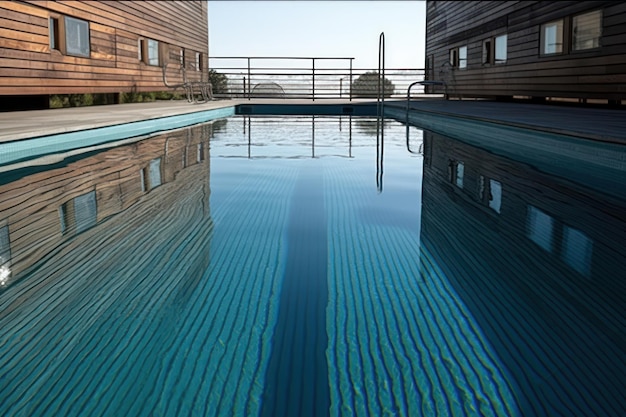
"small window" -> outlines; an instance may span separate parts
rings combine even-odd
[[[530,239],[546,251],[551,252],[552,250],[552,244],[554,223],[554,219],[547,214],[533,206],[528,206],[527,227],[527,234]]]
[[[147,64],[155,66],[159,66],[160,63],[159,58],[159,42],[152,39],[147,39]]]
[[[542,39],[541,44],[541,55],[558,54],[563,53],[563,20],[559,20],[541,25],[541,35]]]
[[[181,48],[180,50],[180,54],[179,59],[181,68],[184,68],[185,66],[185,52],[184,48]]]
[[[458,67],[463,69],[467,67],[467,46],[463,46],[459,48],[459,53],[458,55],[459,59],[458,63]]]
[[[66,16],[64,17],[65,29],[65,50],[68,55],[72,55],[86,57],[90,57],[89,22]]]
[[[0,222],[0,286],[5,286],[7,282],[11,275],[11,255],[10,238],[8,225],[3,225],[2,226]]]
[[[572,17],[572,50],[583,50],[597,48],[600,46],[600,40],[602,25],[602,11],[598,10],[592,12]]]
[[[495,37],[495,64],[506,62],[507,58],[507,34],[506,34]]]
[[[454,49],[450,49],[450,60],[449,58],[450,66],[453,67],[457,67],[458,65],[458,49],[456,48],[452,48]]]
[[[586,276],[591,276],[591,269],[593,249],[593,241],[585,234],[578,230],[568,226],[564,226],[562,249],[563,247],[562,257],[565,262],[580,273]]]
[[[144,61],[145,60],[144,51],[144,40],[143,38],[139,38],[138,41],[138,58],[140,61]]]
[[[482,62],[484,64],[491,64],[492,62],[492,42],[491,38],[483,41]]]
[[[56,50],[60,51],[59,27],[59,19],[50,17],[49,22],[49,45],[51,50]]]
[[[149,168],[149,185],[151,189],[159,186],[162,184],[161,173],[161,158],[157,158],[150,161]]]

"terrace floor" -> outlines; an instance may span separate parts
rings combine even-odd
[[[507,103],[487,101],[465,101],[426,98],[411,101],[410,106],[412,111],[427,112],[493,122],[556,133],[561,133],[596,140],[626,144],[626,110],[523,103]],[[222,100],[199,104],[191,104],[185,101],[167,101],[73,108],[0,113],[0,143],[12,141],[132,122],[232,106],[239,104],[328,104],[332,105],[371,102],[371,100],[318,100],[313,102],[309,100],[242,100]],[[402,107],[406,106],[406,100],[388,100],[385,105]]]

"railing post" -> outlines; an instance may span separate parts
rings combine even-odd
[[[343,78],[340,78],[339,83],[339,97],[342,98],[342,86]]]
[[[315,101],[315,58],[312,58],[312,101]]]
[[[246,78],[244,75],[243,79],[243,83],[242,96],[241,98],[245,98],[246,96]]]
[[[352,87],[353,69],[353,58],[350,58],[350,71],[349,80],[350,84],[349,87],[349,100],[352,101]]]
[[[247,89],[248,88],[247,92],[248,100],[250,100],[251,99],[250,94],[251,75],[251,59],[249,56],[247,59],[248,83]]]

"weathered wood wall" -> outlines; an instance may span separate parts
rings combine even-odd
[[[431,70],[429,78],[446,81],[450,96],[469,97],[505,97],[516,96],[619,100],[626,100],[626,1],[472,1],[427,1],[427,39],[426,52]],[[562,18],[566,20],[577,14],[594,10],[602,10],[602,32],[599,48],[580,51],[571,51],[558,55],[540,56],[540,37],[541,25]],[[482,65],[483,40],[504,33],[508,36],[507,60],[504,64]],[[467,69],[451,68],[448,64],[450,57],[450,49],[467,45]]]
[[[208,51],[208,34],[207,5],[204,1],[46,1],[27,0],[23,1],[0,1],[0,95],[32,95],[51,94],[137,92],[165,90],[161,66],[146,64],[140,57],[140,39],[153,39],[160,43],[161,63],[168,62],[168,82],[181,83],[183,79],[180,64],[180,49],[185,50],[187,76],[189,80],[195,81],[200,79],[202,72],[196,68],[195,54],[200,52],[205,79],[206,74]],[[50,19],[68,16],[89,22],[90,57],[70,56],[50,47]]]

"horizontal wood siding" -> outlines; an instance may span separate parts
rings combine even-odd
[[[427,27],[426,54],[434,59],[431,78],[446,81],[450,96],[467,97],[524,96],[619,100],[626,100],[626,2],[598,1],[487,1],[473,2],[451,1],[427,1]],[[603,21],[601,47],[586,51],[572,51],[560,55],[540,56],[540,29],[542,24],[558,19],[568,19],[577,14],[595,10],[603,10]],[[485,39],[507,33],[507,63],[482,65],[483,43]],[[449,64],[449,50],[467,45],[467,69],[452,68]]]
[[[166,90],[161,67],[148,65],[139,59],[139,39],[152,39],[161,42],[161,51],[169,51],[161,62],[169,61],[167,78],[170,84],[180,84],[183,80],[183,74],[179,62],[180,50],[185,49],[187,57],[186,77],[191,81],[206,79],[206,69],[204,75],[195,66],[195,53],[201,53],[203,70],[207,68],[208,46],[207,6],[205,1],[32,1],[0,1],[0,95],[25,95],[87,93],[104,93],[154,91]],[[89,22],[90,57],[69,56],[50,48],[49,19],[69,16]]]
[[[62,205],[72,207],[73,198],[95,191],[96,206],[95,221],[99,224],[112,216],[118,215],[132,206],[145,201],[154,193],[164,200],[159,204],[168,205],[177,198],[176,191],[185,186],[177,177],[193,166],[202,164],[206,167],[210,160],[208,141],[213,136],[214,124],[204,124],[183,130],[178,133],[156,136],[140,142],[104,151],[72,162],[66,166],[29,175],[7,184],[0,185],[0,193],[3,197],[0,203],[0,224],[8,225],[11,249],[11,267],[13,278],[17,278],[21,272],[36,264],[42,257],[72,241],[77,233],[68,227],[63,231],[60,216]],[[147,189],[142,187],[141,171],[150,166],[150,160],[161,159],[161,186]],[[202,161],[198,161],[198,148],[204,152]],[[209,168],[203,168],[200,172],[209,173]],[[188,154],[187,158],[182,157],[183,152]]]

